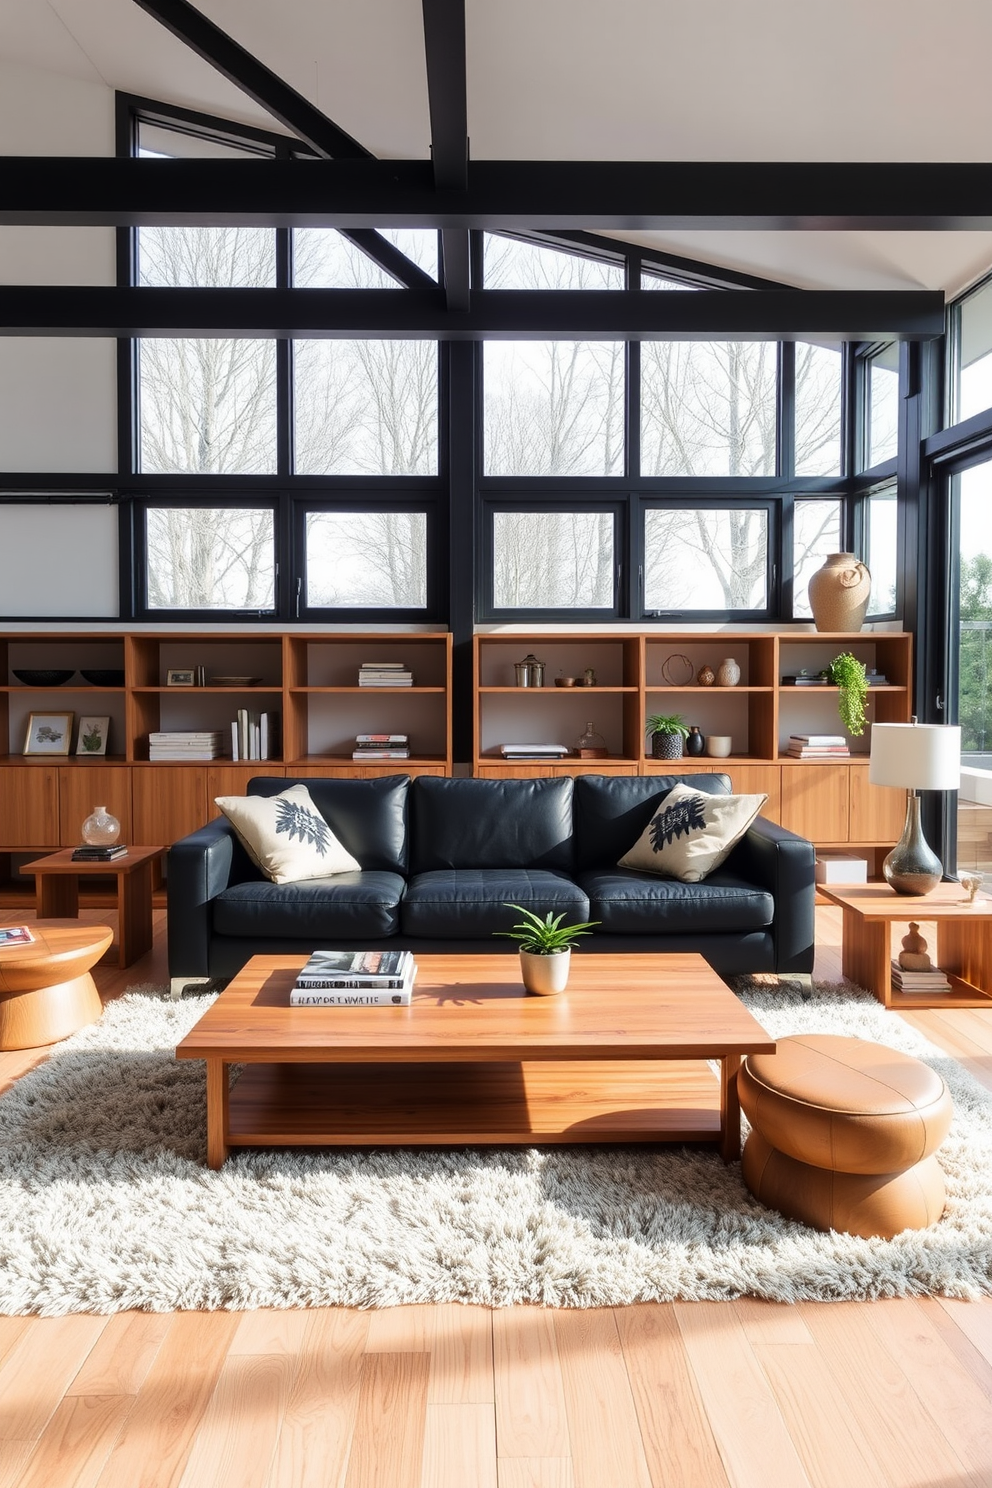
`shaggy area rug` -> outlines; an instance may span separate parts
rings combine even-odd
[[[110,1004],[102,1020],[53,1049],[50,1059],[0,1097],[0,1312],[8,1314],[350,1305],[377,1307],[416,1302],[529,1303],[579,1308],[671,1299],[723,1299],[748,1294],[781,1301],[847,1299],[938,1293],[969,1299],[992,1291],[992,1095],[951,1059],[855,987],[762,987],[750,982],[740,994],[773,1036],[806,1030],[855,1034],[918,1055],[939,1070],[951,1088],[957,1117],[940,1154],[950,1202],[937,1226],[884,1241],[817,1233],[761,1208],[743,1188],[739,1170],[705,1149],[650,1149],[242,1151],[216,1173],[204,1167],[205,1098],[203,1064],[175,1061],[171,1051],[212,1000],[202,995],[172,1004],[147,989]]]

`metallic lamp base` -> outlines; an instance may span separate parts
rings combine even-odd
[[[928,846],[922,831],[920,813],[920,796],[912,791],[908,796],[906,820],[901,838],[883,862],[883,874],[890,887],[897,893],[909,896],[919,896],[927,894],[941,882],[943,872],[941,862]]]

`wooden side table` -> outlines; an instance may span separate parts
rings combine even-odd
[[[24,865],[21,871],[35,876],[36,913],[39,919],[56,918],[77,918],[79,911],[79,880],[82,876],[115,876],[118,919],[117,965],[125,968],[150,950],[153,942],[152,908],[153,868],[167,850],[162,846],[131,846],[125,855],[108,862],[73,862],[71,848],[64,849]]]
[[[102,1004],[90,970],[110,946],[114,935],[106,925],[48,924],[37,922],[31,926],[33,940],[26,944],[0,947],[0,1051],[38,1047],[59,1041],[102,1016]]]
[[[842,909],[842,964],[845,977],[871,991],[886,1008],[989,1007],[992,1003],[992,900],[980,896],[969,906],[964,889],[957,883],[940,883],[928,894],[920,896],[897,895],[886,883],[835,886],[817,885],[818,892]],[[946,972],[952,991],[945,993],[907,993],[891,988],[891,927],[894,922],[907,925],[911,921],[937,923],[937,945],[929,949],[933,964]]]

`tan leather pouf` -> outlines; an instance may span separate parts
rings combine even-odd
[[[939,1218],[944,1208],[944,1180],[933,1155],[948,1132],[954,1109],[942,1078],[920,1061],[891,1049],[854,1038],[825,1035],[801,1035],[779,1040],[775,1054],[749,1055],[743,1062],[738,1081],[741,1106],[752,1127],[741,1158],[745,1184],[759,1201],[814,1228],[889,1238],[903,1229],[927,1227]]]

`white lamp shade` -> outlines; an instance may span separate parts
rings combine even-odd
[[[873,784],[919,790],[957,790],[960,783],[961,730],[956,726],[909,723],[877,723],[872,726],[871,737],[869,780]]]

